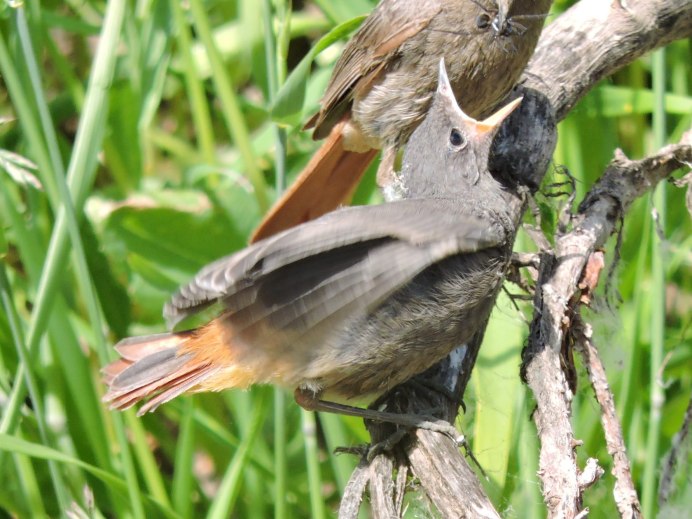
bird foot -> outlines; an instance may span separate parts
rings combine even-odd
[[[334,451],[335,454],[349,454],[356,455],[367,460],[369,464],[379,455],[385,453],[390,453],[410,432],[406,429],[398,429],[392,434],[388,436],[385,440],[371,444],[364,444],[347,447],[337,447]]]
[[[365,455],[368,463],[372,462],[378,455],[391,452],[396,445],[397,445],[408,435],[409,431],[405,429],[397,429],[396,431],[384,440],[370,445]]]

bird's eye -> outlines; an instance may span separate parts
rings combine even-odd
[[[481,29],[485,29],[489,27],[491,23],[491,19],[489,15],[486,13],[482,13],[484,14],[480,14],[476,19],[476,22],[477,28]]]
[[[453,128],[450,133],[449,139],[450,145],[456,148],[461,148],[466,144],[466,140],[461,131],[456,128]]]

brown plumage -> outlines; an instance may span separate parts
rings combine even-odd
[[[265,216],[262,224],[253,235],[251,242],[270,236],[290,227],[312,220],[336,208],[339,203],[349,199],[363,174],[378,152],[375,148],[361,153],[346,151],[343,146],[343,134],[340,130],[344,124],[340,122],[311,159],[304,171],[320,171],[320,174],[301,174],[284,194],[282,200],[290,200],[288,205],[280,203],[275,204]],[[332,196],[315,196],[319,193],[339,193],[340,200],[335,203]],[[286,211],[291,211],[291,216],[287,218]]]
[[[314,139],[327,138],[322,147],[300,174],[293,187],[284,194],[252,235],[253,242],[325,213],[348,200],[377,150],[382,148],[383,154],[378,171],[378,183],[386,187],[394,178],[394,166],[397,150],[404,144],[426,114],[435,90],[438,61],[444,57],[454,93],[464,111],[472,117],[480,118],[489,114],[506,96],[518,79],[534,50],[552,0],[382,0],[368,17],[347,45],[335,66],[330,82],[322,99],[320,111],[311,118],[306,127],[314,129]]]
[[[300,405],[320,409],[324,396],[345,400],[376,396],[426,369],[475,334],[488,318],[510,257],[516,224],[512,217],[522,197],[487,171],[491,141],[501,121],[518,105],[516,100],[482,123],[468,117],[458,108],[443,68],[432,109],[412,138],[404,155],[403,200],[372,206],[345,208],[278,234],[206,266],[170,300],[163,313],[173,325],[215,303],[223,307],[219,316],[196,330],[123,340],[116,348],[122,358],[103,369],[109,391],[103,399],[120,410],[147,399],[141,414],[185,392],[215,391],[264,383],[295,389]]]

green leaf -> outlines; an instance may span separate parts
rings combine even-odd
[[[340,24],[319,40],[288,77],[286,81],[277,94],[275,101],[271,110],[273,120],[281,125],[294,126],[299,124],[302,119],[302,111],[305,98],[306,88],[312,62],[316,56],[335,42],[340,40],[349,34],[361,24],[365,17],[364,15],[352,19]]]
[[[586,110],[587,114],[592,117],[598,115],[609,117],[617,117],[636,114],[651,114],[654,109],[654,93],[651,89],[632,88],[608,85],[604,85],[595,89],[585,97],[581,103],[581,108]],[[666,112],[670,114],[685,115],[692,113],[692,97],[673,94],[665,94],[665,101]]]
[[[130,320],[130,313],[131,303],[127,291],[114,275],[108,259],[102,250],[98,237],[87,218],[81,222],[81,233],[84,244],[87,264],[106,320],[110,328],[119,336],[124,336],[127,331],[127,327]]]
[[[336,23],[340,23],[362,14],[370,12],[375,7],[376,2],[372,0],[353,0],[346,2],[335,2],[332,0],[316,0],[315,2],[324,13],[332,20]]]
[[[5,235],[5,227],[4,225],[0,225],[0,258],[4,258],[8,251],[8,244],[7,239]]]
[[[65,464],[77,466],[87,471],[105,483],[115,488],[124,494],[126,491],[126,485],[123,480],[100,468],[62,453],[47,446],[23,440],[11,435],[0,433],[0,449],[15,454],[22,454],[34,458],[54,461]],[[178,517],[175,512],[162,506],[148,495],[148,505],[154,505],[157,512],[165,514],[168,517]]]
[[[472,379],[477,399],[473,439],[473,449],[479,462],[499,490],[507,484],[507,469],[511,453],[517,398],[521,388],[517,368],[520,363],[520,344],[523,326],[503,293],[498,299],[496,305],[500,311],[495,312],[486,332]],[[502,391],[497,390],[501,383]]]
[[[165,278],[151,278],[152,272],[164,273],[171,272],[174,278],[179,277],[174,283],[178,283],[188,277],[210,261],[231,253],[243,241],[225,225],[227,221],[225,217],[217,211],[204,209],[199,213],[186,212],[166,207],[146,208],[123,207],[113,212],[108,218],[106,229],[110,235],[111,245],[116,241],[120,241],[130,255],[138,256],[144,261],[136,261],[130,256],[129,266],[135,271],[159,286],[165,287],[169,275],[163,274]],[[151,268],[143,268],[146,264]]]

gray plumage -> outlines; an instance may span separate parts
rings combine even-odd
[[[166,305],[165,314],[171,324],[218,300],[228,311],[222,316],[236,335],[228,339],[255,342],[262,354],[287,356],[298,367],[290,380],[275,381],[283,385],[327,389],[347,398],[384,390],[433,364],[457,345],[469,338],[489,314],[511,250],[514,226],[503,210],[508,207],[502,186],[487,171],[488,153],[494,130],[477,137],[454,100],[442,68],[442,80],[429,115],[412,138],[405,155],[401,183],[407,199],[378,206],[342,209],[263,241],[240,252],[207,266]],[[451,131],[459,131],[463,142],[458,147],[449,142]]]
[[[469,339],[488,318],[510,257],[516,223],[511,218],[511,207],[522,202],[515,190],[508,190],[487,171],[488,155],[493,137],[502,119],[515,108],[518,100],[482,123],[466,117],[457,105],[441,61],[439,84],[428,116],[413,134],[404,156],[399,188],[402,200],[375,206],[344,208],[269,238],[205,267],[171,299],[163,311],[171,326],[215,303],[224,308],[216,323],[221,331],[221,346],[233,365],[220,365],[204,356],[204,345],[195,343],[195,352],[188,348],[183,354],[201,359],[191,359],[189,372],[177,372],[165,380],[196,381],[205,368],[213,378],[229,372],[226,387],[237,387],[232,378],[240,371],[249,383],[269,383],[339,400],[374,396],[427,369],[455,347]],[[146,396],[144,389],[133,387],[129,370],[148,382],[150,378],[136,366],[145,361],[131,355],[132,366],[114,368],[108,400],[123,408]],[[170,392],[171,398],[180,392],[173,382],[145,388]],[[166,393],[155,404],[169,399]],[[188,336],[203,336],[194,330]]]

